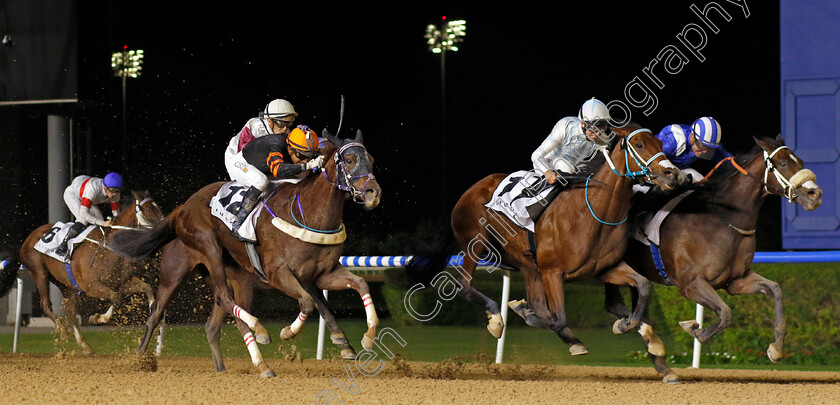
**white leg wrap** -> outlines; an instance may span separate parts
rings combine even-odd
[[[101,319],[102,323],[106,323],[109,322],[113,314],[114,308],[112,304],[102,316]]]
[[[378,318],[377,318],[372,299],[369,293],[362,296],[362,299],[366,313],[368,327],[370,328],[378,324]]]
[[[291,332],[295,335],[297,335],[300,331],[307,318],[307,315],[302,312],[300,312],[298,316],[295,320],[291,325],[290,328]]]
[[[257,322],[257,318],[253,316],[246,311],[240,307],[234,304],[233,311],[233,315],[247,324],[251,330],[255,328]]]
[[[254,337],[251,332],[247,332],[243,337],[246,346],[248,350],[251,357],[252,362],[255,367],[258,367],[263,360]]]

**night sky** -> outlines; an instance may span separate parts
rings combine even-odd
[[[659,104],[648,116],[634,108],[632,119],[655,132],[672,123],[688,123],[707,114],[721,121],[725,146],[735,154],[752,147],[752,136],[775,136],[780,133],[778,3],[749,1],[749,18],[736,3],[717,1],[732,17],[728,22],[713,11],[711,17],[721,31],[714,35],[688,7],[693,3],[705,8],[703,1],[564,2],[520,1],[500,7],[488,3],[408,5],[401,2],[385,7],[322,4],[290,5],[285,2],[230,2],[221,7],[191,2],[79,2],[79,106],[73,121],[90,139],[90,148],[77,143],[78,169],[100,177],[112,170],[123,171],[128,187],[150,189],[167,213],[207,183],[227,178],[222,153],[230,138],[274,97],[290,100],[300,115],[296,122],[320,129],[337,130],[341,94],[347,99],[341,135],[348,136],[360,128],[375,160],[375,173],[384,192],[381,206],[368,213],[348,203],[345,213],[349,236],[346,254],[397,254],[396,247],[359,242],[367,236],[378,239],[414,231],[420,223],[439,222],[469,185],[490,174],[531,168],[530,155],[560,118],[576,114],[583,101],[594,96],[604,101],[625,100],[624,88],[637,77],[654,92]],[[446,140],[441,140],[441,56],[430,53],[423,39],[426,25],[445,17],[467,20],[467,35],[458,52],[446,55]],[[128,159],[122,159],[121,84],[110,72],[110,53],[125,46],[146,51],[142,77],[128,81]],[[668,44],[680,49],[690,61],[673,75],[656,66],[664,88],[657,88],[642,72]],[[676,37],[689,23],[703,27],[707,39],[701,63]],[[778,221],[778,208],[766,215]]]

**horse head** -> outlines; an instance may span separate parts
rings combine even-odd
[[[777,136],[775,140],[753,138],[763,151],[765,167],[763,182],[767,193],[783,196],[791,202],[795,202],[801,205],[805,210],[810,211],[814,210],[820,206],[822,191],[816,182],[816,176],[811,170],[805,169],[803,160],[795,155],[792,150],[787,147],[781,137]]]
[[[648,180],[659,186],[662,190],[669,190],[677,186],[679,170],[674,164],[669,161],[662,151],[662,141],[655,137],[651,131],[634,125],[629,127],[611,128],[612,133],[620,137],[618,149],[624,152],[626,173],[622,175],[614,168],[613,170],[619,175]]]
[[[333,161],[335,165],[336,179],[334,184],[340,189],[349,193],[353,200],[363,204],[368,211],[379,205],[382,190],[373,174],[373,159],[364,146],[361,130],[357,130],[356,137],[351,140],[338,138],[324,129],[322,135],[334,145],[337,149],[333,155]]]
[[[162,212],[150,195],[149,191],[132,191],[130,196],[123,196],[121,204],[121,210],[114,221],[114,225],[129,226],[136,226],[150,228],[162,220],[164,216]]]

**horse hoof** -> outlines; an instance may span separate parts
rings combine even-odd
[[[282,330],[280,334],[281,340],[289,340],[295,337],[295,333],[294,335],[290,328],[291,327],[285,326]]]
[[[499,314],[495,314],[493,315],[489,315],[490,319],[487,326],[487,330],[498,340],[501,336],[505,326]]]
[[[583,355],[585,355],[589,353],[587,348],[581,343],[580,343],[572,345],[569,349],[569,350],[572,356]]]
[[[89,356],[94,355],[94,351],[90,348],[84,348],[83,350],[83,354]]]
[[[522,300],[513,301],[509,301],[507,304],[510,309],[514,311],[515,311],[522,306],[527,306],[527,303],[525,299],[520,299]]]
[[[345,350],[341,350],[340,354],[342,359],[347,360],[354,360],[356,357],[356,352],[352,349],[343,349]]]
[[[783,353],[782,351],[776,349],[774,344],[770,344],[768,348],[767,353],[769,360],[773,363],[779,363],[781,360]]]
[[[699,324],[694,320],[691,320],[687,321],[683,321],[679,322],[679,324],[685,332],[689,333],[690,334],[699,327]]]
[[[269,370],[262,372],[260,376],[263,378],[272,378],[276,377],[276,375],[272,370]]]
[[[629,322],[626,317],[615,321],[612,330],[615,335],[620,335],[625,333],[633,328],[629,326]]]
[[[361,343],[364,349],[372,349],[374,344],[373,340],[364,334]]]
[[[259,344],[266,345],[271,343],[271,339],[269,335],[265,334],[257,334],[255,337],[256,342]]]
[[[664,384],[670,384],[674,385],[682,383],[681,382],[678,376],[672,373],[668,373],[670,374],[665,375],[662,380]]]

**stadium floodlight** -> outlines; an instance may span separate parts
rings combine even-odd
[[[126,45],[123,50],[124,51],[112,53],[111,60],[111,66],[114,72],[114,75],[118,77],[129,77],[136,78],[140,76],[141,72],[144,54],[144,50],[128,50]]]
[[[122,51],[112,53],[111,60],[111,66],[115,76],[120,78],[122,82],[122,151],[123,163],[128,159],[127,115],[126,102],[126,97],[127,77],[136,78],[140,76],[141,72],[144,54],[144,50],[128,50],[127,44]]]
[[[466,24],[465,20],[458,20],[448,21],[444,15],[439,28],[433,24],[427,25],[425,37],[430,50],[434,53],[441,53],[449,50],[454,51],[458,51],[457,44],[463,41],[466,31]]]

